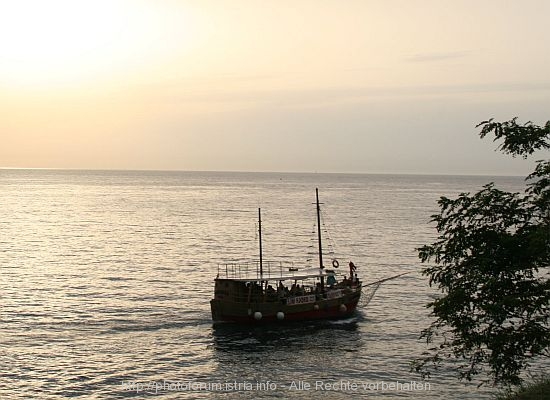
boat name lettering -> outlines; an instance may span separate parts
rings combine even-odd
[[[316,299],[316,295],[309,295],[305,296],[291,297],[287,299],[287,305],[294,305],[303,304],[314,303]]]

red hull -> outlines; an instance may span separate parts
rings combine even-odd
[[[352,298],[343,299],[325,300],[312,304],[298,306],[276,305],[263,303],[257,304],[250,304],[236,303],[230,304],[213,300],[211,301],[212,315],[214,322],[231,322],[244,324],[278,323],[317,320],[331,320],[348,318],[355,313],[360,294],[360,292]],[[256,313],[261,313],[261,317]]]

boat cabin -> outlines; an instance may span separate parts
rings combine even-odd
[[[273,274],[271,269],[260,277],[247,276],[249,271],[248,266],[232,265],[219,266],[217,277],[215,281],[214,299],[229,302],[241,303],[276,302],[284,304],[289,304],[295,302],[314,302],[321,299],[340,297],[345,293],[349,293],[362,284],[354,277],[341,276],[333,270],[320,270],[316,268],[303,270],[291,267],[285,272],[281,264],[278,273]]]

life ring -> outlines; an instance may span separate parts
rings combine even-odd
[[[339,267],[339,263],[338,260],[334,259],[332,260],[332,264],[334,268],[338,268]]]

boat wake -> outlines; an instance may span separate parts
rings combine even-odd
[[[104,333],[131,332],[138,332],[142,331],[145,332],[156,331],[166,329],[182,329],[187,328],[191,326],[211,325],[211,319],[197,319],[195,320],[187,320],[184,322],[153,323],[127,324],[119,324],[109,327]]]
[[[328,324],[333,325],[345,325],[354,324],[360,321],[360,319],[358,316],[354,316],[346,319],[342,319],[338,320],[328,321]]]

